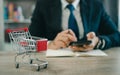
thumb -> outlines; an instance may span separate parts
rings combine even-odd
[[[87,40],[91,40],[96,36],[94,32],[89,32],[87,35]]]

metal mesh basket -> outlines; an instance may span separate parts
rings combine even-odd
[[[10,40],[14,50],[16,51],[15,62],[16,68],[19,68],[19,65],[22,64],[28,64],[28,65],[37,67],[37,71],[38,71],[42,68],[47,68],[48,62],[44,60],[41,60],[35,57],[34,55],[38,52],[46,51],[47,49],[47,39],[32,37],[29,32],[28,28],[27,27],[25,28],[11,29],[7,29],[6,31],[9,35]],[[21,58],[22,59],[21,61],[17,59]],[[30,60],[26,62],[25,60],[27,60],[25,59]],[[37,63],[33,63],[34,61],[36,62],[37,60]]]

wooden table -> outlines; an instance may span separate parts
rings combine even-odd
[[[116,48],[112,48],[105,51],[108,55],[109,56],[101,57],[63,57],[51,58],[47,58],[45,59],[49,62],[48,67],[47,69],[42,70],[38,72],[33,69],[30,67],[21,67],[18,69],[15,68],[14,59],[15,53],[13,52],[0,52],[0,75],[120,75],[120,48],[118,47]]]

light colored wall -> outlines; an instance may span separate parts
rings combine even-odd
[[[119,11],[118,16],[118,22],[119,32],[120,30],[120,0],[119,0],[118,4],[119,8],[118,6],[118,13]]]
[[[108,14],[112,19],[115,23],[118,28],[118,1],[120,0],[103,0],[104,5],[106,10]]]
[[[3,50],[4,50],[4,27],[3,14],[3,0],[0,0],[0,51]]]

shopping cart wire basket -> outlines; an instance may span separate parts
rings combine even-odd
[[[29,31],[27,27],[23,28],[11,29],[6,29],[6,31],[9,35],[10,40],[14,50],[16,51],[15,62],[16,69],[17,68],[19,68],[20,64],[24,64],[23,65],[27,64],[31,66],[35,66],[37,71],[41,71],[39,70],[47,68],[48,62],[45,60],[40,60],[40,58],[35,57],[36,53],[46,51],[47,49],[47,39],[40,38],[31,36]],[[18,60],[21,58],[23,60]],[[34,63],[34,61],[36,62],[37,60],[37,63]],[[28,61],[25,60],[27,59]]]

